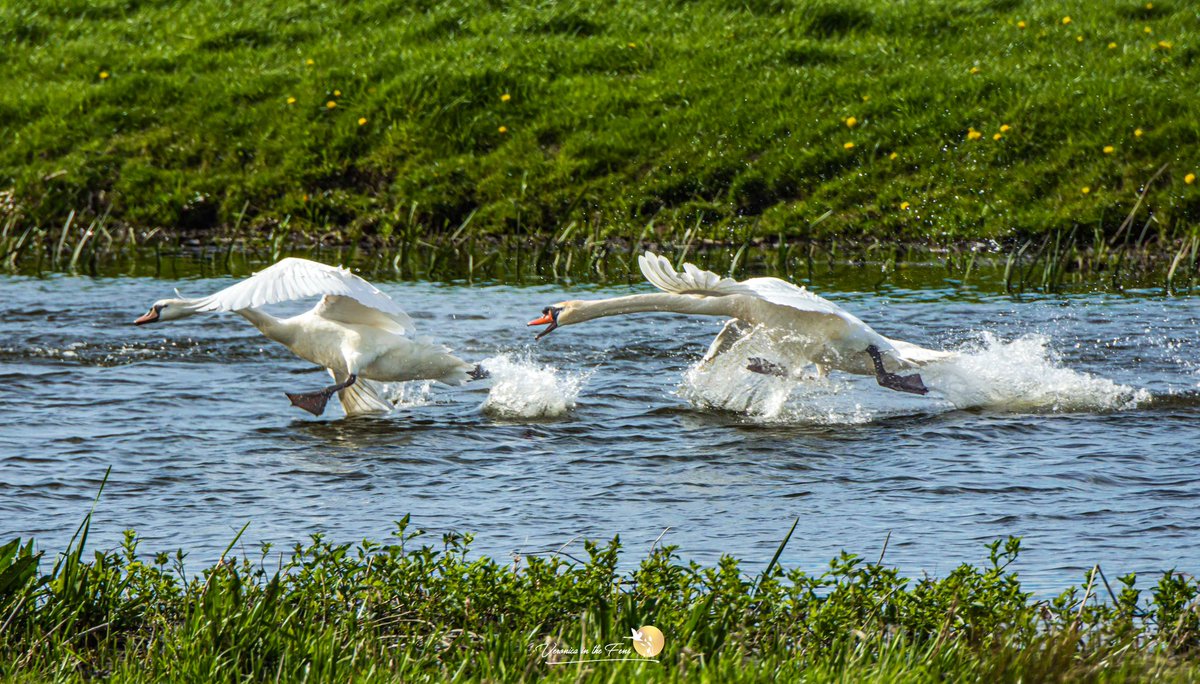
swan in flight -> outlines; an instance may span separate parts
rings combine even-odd
[[[383,383],[430,379],[454,386],[487,375],[483,370],[452,355],[446,347],[412,336],[415,331],[412,319],[387,295],[346,269],[297,258],[285,258],[251,277],[211,295],[193,299],[165,299],[155,302],[147,313],[133,321],[137,325],[174,320],[201,313],[231,311],[247,319],[268,338],[283,345],[299,357],[327,369],[336,383],[313,393],[286,393],[293,405],[321,416],[330,397],[336,392],[347,416],[391,410]],[[262,311],[262,306],[322,295],[322,299],[309,311],[284,320]]]
[[[569,300],[544,308],[541,316],[527,325],[547,325],[535,338],[539,340],[557,328],[602,317],[642,312],[670,312],[731,317],[712,344],[702,362],[709,362],[730,349],[739,340],[753,333],[767,335],[773,346],[798,365],[816,364],[819,375],[830,369],[875,377],[882,387],[922,395],[928,392],[919,374],[899,375],[903,372],[955,356],[953,352],[936,351],[884,337],[849,312],[803,288],[776,278],[754,278],[739,282],[684,263],[682,272],[677,272],[666,258],[647,252],[638,259],[643,276],[662,292],[595,300]],[[787,377],[791,373],[783,366],[761,358],[752,358],[747,368],[756,372]]]

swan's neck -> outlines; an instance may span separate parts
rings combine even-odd
[[[714,297],[665,293],[653,293],[633,295],[601,300],[578,301],[565,321],[560,320],[562,324],[572,324],[607,316],[646,312],[671,312],[675,313],[726,316],[737,317],[737,312],[733,310],[734,300],[730,297]]]
[[[234,311],[249,321],[268,338],[286,345],[290,345],[295,336],[294,326],[257,308],[247,308]]]

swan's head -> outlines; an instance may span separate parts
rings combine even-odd
[[[527,323],[527,326],[548,325],[534,337],[537,341],[550,333],[560,325],[559,319],[565,308],[566,303],[556,305],[548,306],[542,310],[542,316]]]
[[[156,322],[173,320],[186,317],[195,313],[185,299],[166,299],[155,302],[147,313],[134,320],[134,325],[142,325]]]
[[[593,317],[585,314],[582,308],[584,302],[576,300],[570,300],[549,306],[542,310],[542,316],[528,323],[527,326],[546,325],[548,326],[537,334],[535,339],[539,340],[560,326],[583,322]]]

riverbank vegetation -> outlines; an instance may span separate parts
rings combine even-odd
[[[469,535],[448,534],[432,542],[402,519],[387,543],[335,544],[318,535],[286,554],[232,543],[219,562],[196,573],[184,553],[144,553],[131,531],[118,551],[85,552],[91,521],[89,514],[68,549],[51,563],[16,539],[0,549],[0,678],[15,681],[513,681],[858,681],[1194,681],[1200,674],[1200,585],[1194,577],[1169,570],[1141,589],[1136,576],[1109,577],[1097,566],[1056,598],[1039,599],[1022,589],[1017,571],[1020,540],[1012,538],[990,544],[980,565],[959,566],[943,578],[906,579],[886,564],[886,547],[874,561],[844,553],[821,572],[785,569],[777,562],[789,538],[760,573],[750,575],[731,557],[710,568],[682,561],[670,546],[657,546],[627,572],[628,553],[617,539],[551,553],[522,555],[501,561],[471,555]],[[629,651],[632,630],[652,624],[665,634],[665,648],[652,660]]]
[[[1200,77],[1200,14],[1176,0],[1060,3],[1040,0],[914,0],[869,4],[838,0],[710,0],[523,5],[477,0],[453,2],[275,0],[232,5],[201,0],[49,0],[0,6],[0,131],[0,257],[9,268],[32,259],[48,270],[83,270],[92,253],[196,246],[260,250],[339,243],[392,254],[433,245],[486,260],[494,245],[670,244],[783,245],[798,251],[932,246],[1009,255],[1077,251],[1085,267],[1110,271],[1125,252],[1151,252],[1175,280],[1194,271],[1200,215],[1200,102],[1190,95]]]

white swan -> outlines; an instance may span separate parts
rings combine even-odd
[[[750,333],[768,335],[773,348],[785,355],[788,367],[816,364],[819,374],[834,369],[850,373],[875,376],[880,385],[895,390],[920,394],[929,392],[918,374],[899,376],[898,371],[909,370],[956,355],[952,352],[936,351],[884,337],[835,304],[791,283],[775,278],[755,278],[738,282],[684,263],[683,273],[676,272],[666,258],[647,252],[638,258],[642,274],[662,293],[642,294],[592,301],[569,300],[544,308],[542,316],[527,325],[548,325],[536,336],[539,340],[554,329],[600,317],[641,312],[664,312],[724,316],[732,318],[713,342],[703,361],[707,362],[727,351],[739,340]],[[749,359],[750,371],[787,376],[790,371],[765,359]]]
[[[485,372],[452,355],[447,348],[425,339],[410,338],[415,331],[412,320],[391,298],[348,270],[298,258],[286,258],[251,277],[207,297],[192,299],[165,299],[155,302],[148,312],[134,321],[136,325],[179,319],[205,312],[233,311],[247,319],[268,338],[283,345],[299,357],[327,369],[337,383],[316,392],[287,394],[293,405],[320,416],[330,397],[336,392],[347,415],[389,411],[392,407],[385,398],[385,388],[379,383],[429,379],[456,386]],[[310,311],[281,320],[261,310],[261,306],[322,295],[321,299]]]

